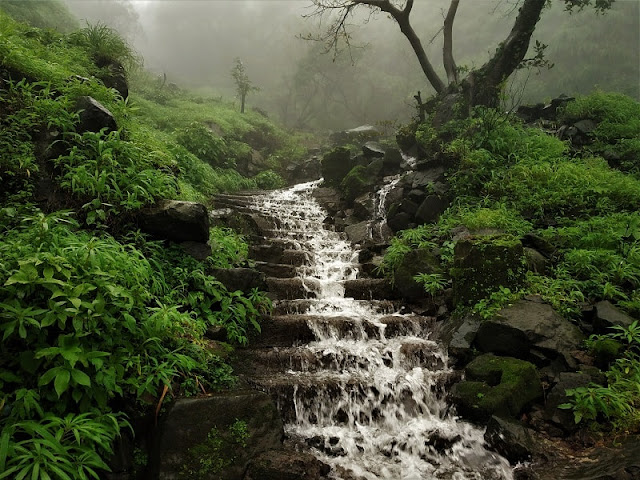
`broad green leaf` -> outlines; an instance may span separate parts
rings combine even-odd
[[[76,369],[71,370],[71,375],[74,381],[79,384],[85,386],[91,386],[91,381],[89,376],[85,373],[80,370]]]
[[[69,384],[70,376],[70,372],[67,370],[60,370],[58,374],[56,375],[54,383],[54,387],[56,392],[59,398],[67,389]]]

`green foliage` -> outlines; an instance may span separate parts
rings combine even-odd
[[[440,293],[445,289],[449,282],[447,278],[441,274],[433,273],[429,274],[425,273],[421,273],[413,277],[415,281],[422,285],[425,291],[431,295],[434,296]]]
[[[34,0],[27,2],[20,0],[3,0],[0,4],[0,8],[16,20],[43,29],[57,29],[62,32],[66,32],[77,28],[78,24],[77,20],[71,13],[63,2],[59,0]]]
[[[512,290],[503,286],[499,286],[497,291],[491,293],[488,298],[482,299],[472,307],[472,312],[478,315],[485,320],[493,317],[502,309],[508,306],[523,296],[523,291],[516,292],[512,292]]]
[[[102,458],[113,453],[112,444],[116,437],[120,435],[120,428],[129,425],[117,416],[112,414],[97,415],[92,413],[68,414],[63,417],[46,414],[39,420],[25,420],[11,424],[3,429],[0,438],[0,479],[20,479],[47,480],[53,478],[64,480],[100,479],[98,472],[110,470]]]
[[[80,46],[86,50],[100,68],[112,63],[117,63],[125,67],[130,70],[141,65],[142,61],[125,39],[116,31],[102,23],[99,22],[93,25],[87,23],[86,27],[80,30],[74,32],[69,35],[69,40],[71,44]]]
[[[213,132],[204,125],[198,122],[194,122],[178,132],[176,138],[179,144],[186,148],[190,152],[209,164],[214,167],[234,167],[235,163],[229,157],[227,145],[223,139],[213,134]]]
[[[283,188],[286,184],[283,178],[277,173],[272,170],[266,170],[256,175],[253,179],[255,181],[258,188],[268,190]]]
[[[245,109],[245,99],[247,94],[253,91],[260,91],[258,87],[254,86],[248,76],[244,65],[240,58],[236,57],[234,60],[234,65],[231,71],[231,75],[235,83],[237,95],[241,98],[241,113],[244,113]]]
[[[222,268],[226,268],[239,265],[247,261],[248,257],[248,245],[243,236],[228,228],[220,227],[214,227],[210,229],[210,238],[209,242],[211,246],[213,254],[208,259],[208,264],[214,267]]]

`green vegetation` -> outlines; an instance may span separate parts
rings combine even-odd
[[[306,152],[298,140],[253,111],[241,116],[228,103],[161,86],[139,69],[139,57],[116,32],[103,25],[91,25],[68,34],[38,29],[13,20],[7,12],[38,23],[54,2],[28,2],[30,10],[21,1],[0,3],[0,262],[0,428],[0,479],[82,479],[102,477],[115,438],[131,428],[127,419],[160,407],[165,396],[195,395],[234,385],[231,369],[218,354],[238,345],[246,345],[251,335],[260,331],[259,318],[272,307],[262,291],[230,291],[211,274],[216,269],[246,264],[248,246],[242,237],[229,229],[211,228],[210,242],[215,253],[202,263],[190,257],[178,246],[156,241],[138,231],[134,221],[137,211],[164,198],[208,201],[213,193],[249,188],[277,188],[285,183],[277,172]],[[119,130],[79,133],[78,98],[91,95],[113,114]],[[101,82],[102,65],[116,61],[137,79],[127,100]],[[231,168],[256,152],[265,160],[252,178]],[[223,330],[228,344],[221,345],[205,337],[210,328]],[[237,424],[232,432],[238,446],[246,442],[246,425]],[[65,23],[52,17],[48,28]]]

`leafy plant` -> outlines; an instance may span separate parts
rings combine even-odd
[[[421,273],[413,277],[415,281],[423,285],[425,291],[433,296],[443,291],[447,285],[448,281],[443,275],[435,273],[429,274],[425,273]]]

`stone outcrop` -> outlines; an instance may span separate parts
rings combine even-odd
[[[321,173],[325,183],[328,186],[338,186],[342,180],[347,174],[351,170],[352,166],[350,151],[347,147],[339,147],[324,155],[321,164]]]
[[[168,412],[161,426],[156,469],[159,480],[176,480],[182,478],[197,478],[201,480],[216,480],[220,478],[231,480],[242,480],[250,462],[263,453],[281,448],[284,433],[281,418],[271,398],[266,394],[254,391],[233,391],[206,397],[179,399]]]
[[[573,369],[578,365],[572,353],[580,348],[585,337],[579,328],[561,316],[549,305],[529,300],[519,300],[511,306],[503,309],[494,317],[481,323],[473,344],[481,351],[510,356],[531,361],[540,366],[556,363],[558,369]]]
[[[465,369],[465,380],[454,385],[451,392],[451,398],[456,405],[460,414],[470,419],[478,421],[485,421],[493,415],[505,415],[511,417],[515,417],[527,406],[542,397],[543,392],[541,383],[534,365],[526,361],[510,357],[498,357],[491,354],[485,354],[473,360]]]
[[[627,328],[636,320],[618,309],[608,301],[601,301],[595,304],[595,314],[593,322],[594,331],[598,333],[612,333],[611,327],[617,326]]]
[[[80,121],[76,128],[78,133],[91,132],[98,132],[105,128],[107,132],[118,130],[116,121],[113,115],[108,109],[95,99],[89,96],[82,96],[77,99],[76,104],[76,109],[81,112],[79,115]]]
[[[155,206],[140,210],[138,217],[138,222],[141,230],[158,238],[181,242],[191,241],[205,243],[209,240],[209,229],[210,225],[209,214],[206,207],[201,203],[173,200],[162,200]]]

